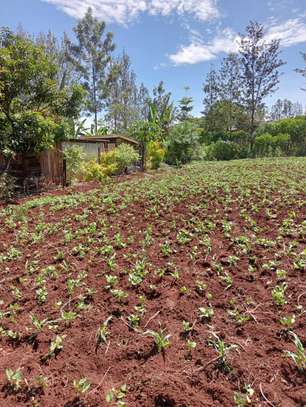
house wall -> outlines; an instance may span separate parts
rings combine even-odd
[[[43,152],[39,156],[41,171],[41,175],[45,178],[47,182],[58,184],[62,184],[64,176],[63,158],[62,146],[59,142],[54,149]]]
[[[98,161],[98,158],[99,150],[101,154],[102,153],[108,151],[110,151],[116,147],[116,143],[103,142],[105,143],[99,142],[76,142],[71,141],[67,142],[64,142],[62,145],[63,151],[68,148],[72,146],[74,146],[78,147],[82,149],[85,157],[85,160],[94,160]]]

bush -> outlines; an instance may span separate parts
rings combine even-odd
[[[256,136],[253,149],[253,155],[258,157],[279,156],[287,153],[290,143],[290,135],[286,134],[279,134],[275,136],[268,133],[264,133]]]
[[[194,153],[198,146],[199,146],[199,142],[201,130],[197,126],[197,125],[190,121],[186,121],[173,127],[170,133],[169,138],[167,142],[167,147],[166,162],[171,165],[179,165],[184,164],[190,162],[193,158]]]
[[[208,146],[208,148],[206,152],[206,158],[209,160],[230,160],[242,158],[246,158],[247,152],[237,144],[233,142],[219,140],[219,141]]]
[[[127,144],[123,143],[111,151],[107,152],[101,154],[101,166],[104,174],[108,176],[113,175],[119,175],[123,173],[128,167],[134,164],[139,160],[139,156],[138,152],[136,152],[134,148]]]
[[[16,186],[15,182],[17,182],[15,178],[6,173],[2,173],[1,175],[0,173],[0,202],[9,202],[13,197],[15,193]]]
[[[100,157],[100,164],[93,160],[83,164],[84,177],[86,181],[97,181],[102,182],[106,180],[109,176],[122,174],[128,166],[130,166],[139,160],[139,155],[134,149],[134,148],[126,144],[122,144],[117,147],[111,151],[102,153]]]
[[[82,148],[78,146],[71,146],[67,148],[66,148],[64,152],[64,156],[66,160],[67,166],[67,172],[68,176],[70,179],[72,181],[76,179],[81,175],[82,163],[84,159],[84,153]]]
[[[160,166],[165,157],[166,153],[166,151],[161,145],[158,141],[152,141],[148,144],[147,151],[147,157],[149,164],[150,168],[154,169],[158,169]]]
[[[284,134],[289,139],[283,142],[280,139],[278,143],[274,138],[274,140],[286,155],[291,155],[293,154],[298,155],[303,154],[306,149],[306,117],[296,117],[294,118],[290,118],[284,119],[270,123],[264,125],[258,128],[256,134],[256,138],[260,136],[268,134],[275,138],[276,137],[280,137],[281,139],[285,140]]]
[[[107,176],[104,172],[102,166],[95,161],[93,160],[87,162],[83,164],[83,169],[85,181],[95,181],[102,182],[106,180]]]

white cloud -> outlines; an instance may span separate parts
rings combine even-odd
[[[229,28],[226,28],[219,32],[210,42],[206,43],[197,35],[196,37],[191,30],[191,43],[185,46],[181,46],[178,52],[169,56],[171,62],[176,65],[185,64],[194,64],[211,60],[215,58],[221,53],[238,52],[239,35]],[[301,43],[306,43],[306,24],[302,18],[294,18],[281,23],[277,22],[273,19],[271,20],[271,24],[265,35],[265,40],[268,41],[279,39],[281,42],[281,47],[289,47]]]
[[[289,47],[296,44],[306,42],[306,24],[303,20],[299,18],[290,19],[280,24],[274,23],[268,30],[265,39],[268,41],[279,39],[282,47]]]
[[[121,24],[125,24],[137,17],[141,13],[145,12],[149,14],[167,16],[174,12],[180,15],[186,14],[191,15],[202,21],[206,21],[218,17],[219,14],[217,4],[217,0],[42,0],[57,6],[68,14],[76,18],[82,17],[85,13],[88,7],[92,7],[97,17],[109,22],[116,22]]]
[[[239,36],[233,31],[229,27],[220,32],[214,37],[212,41],[206,44],[197,38],[193,38],[191,43],[187,46],[183,46],[179,49],[177,53],[170,55],[169,57],[172,62],[177,65],[184,64],[195,64],[197,63],[211,60],[217,57],[219,53],[223,53],[237,52]]]

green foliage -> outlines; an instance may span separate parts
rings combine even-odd
[[[67,171],[69,178],[70,176],[71,181],[75,180],[80,174],[82,166],[82,163],[84,159],[84,153],[82,148],[78,146],[70,146],[67,148],[65,148],[64,152],[64,156],[66,160],[67,166]]]
[[[166,158],[166,162],[173,165],[178,165],[185,164],[191,161],[193,157],[195,150],[199,143],[200,137],[200,130],[197,125],[190,121],[186,121],[176,125],[171,129],[169,137],[166,141],[167,151]]]
[[[126,169],[128,167],[136,163],[139,159],[139,155],[135,149],[131,146],[127,144],[123,143],[111,151],[107,152],[101,154],[101,165],[103,173],[107,176],[114,175],[119,175],[123,173]]]
[[[0,173],[0,202],[8,202],[13,198],[15,191],[16,186],[15,183],[15,178],[6,173],[2,173],[1,175]]]
[[[290,118],[284,119],[270,123],[264,125],[259,128],[256,133],[256,141],[261,136],[266,135],[266,139],[266,143],[270,143],[273,146],[277,145],[281,149],[284,154],[289,155],[306,155],[306,117],[296,117],[294,118]],[[263,143],[265,139],[259,139]],[[268,137],[269,134],[272,137]]]
[[[78,394],[82,395],[88,392],[91,386],[91,385],[87,378],[81,378],[81,379],[73,381],[73,386],[75,390]]]
[[[152,169],[158,169],[160,166],[165,157],[166,153],[166,151],[158,141],[150,141],[147,148],[148,157],[147,157],[149,164]]]
[[[147,330],[144,334],[150,336],[154,339],[157,349],[158,352],[164,352],[166,348],[168,348],[171,344],[170,339],[171,335],[166,333],[164,329],[162,329],[158,331]]]
[[[21,388],[21,384],[23,380],[23,376],[21,371],[19,368],[15,371],[9,368],[8,368],[6,369],[5,370],[5,374],[8,381],[10,385],[13,389],[17,391]]]
[[[77,85],[66,88],[59,89],[57,82],[57,67],[46,53],[44,47],[37,46],[31,40],[9,33],[3,43],[4,45],[0,50],[0,80],[1,84],[0,101],[0,151],[6,151],[6,156],[12,156],[18,152],[39,152],[52,146],[56,140],[63,139],[69,130],[68,118],[76,117],[79,112],[83,94],[81,87]]]
[[[87,162],[83,163],[83,167],[84,177],[86,181],[92,181],[105,182],[107,178],[101,165],[96,162],[95,160],[92,160]]]
[[[292,338],[293,336],[293,341],[296,348],[296,352],[287,351],[285,352],[285,356],[291,358],[294,362],[297,368],[302,371],[306,369],[306,355],[304,347],[302,342],[298,336],[293,332],[291,332]]]
[[[218,141],[209,145],[206,158],[209,160],[231,160],[236,159],[243,158],[244,154],[244,151],[239,145],[235,143],[230,141],[226,141],[218,140]]]

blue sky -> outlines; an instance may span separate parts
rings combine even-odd
[[[202,110],[202,84],[206,74],[212,65],[217,66],[221,58],[228,52],[235,51],[238,35],[243,32],[249,20],[258,20],[266,25],[266,39],[280,38],[282,46],[282,58],[288,63],[284,67],[279,90],[265,102],[269,105],[279,97],[302,102],[306,107],[306,93],[300,90],[306,81],[295,73],[293,69],[304,66],[300,51],[306,52],[306,0],[0,0],[0,25],[8,26],[15,30],[20,22],[25,30],[34,33],[45,32],[50,29],[60,37],[64,31],[73,36],[72,29],[77,18],[82,16],[88,6],[93,6],[96,16],[107,21],[109,30],[114,32],[118,53],[125,49],[130,56],[139,82],[143,82],[151,90],[162,78],[176,101],[185,94],[184,87],[190,86],[190,95],[194,97],[195,115]]]

